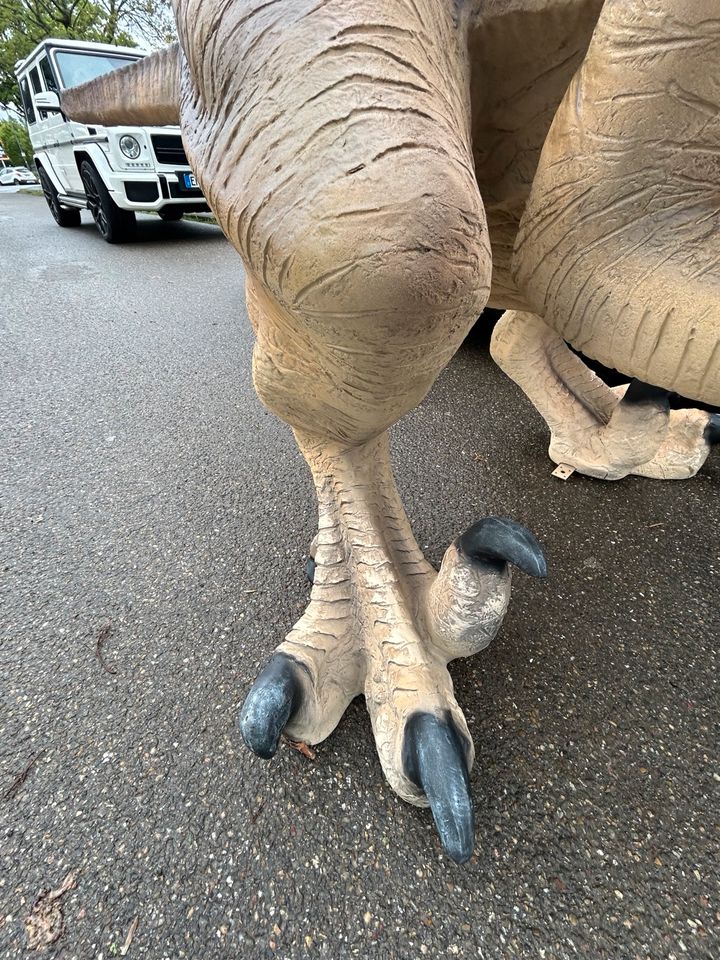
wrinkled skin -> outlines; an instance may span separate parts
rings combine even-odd
[[[651,390],[640,403],[607,390],[587,369],[579,370],[563,341],[604,364],[654,386],[715,406],[720,405],[720,169],[720,10],[714,0],[651,0],[640,3],[606,0],[583,65],[575,75],[552,121],[515,239],[511,272],[524,301],[517,312],[506,313],[493,335],[492,356],[526,391],[552,428],[551,458],[593,476],[616,480],[630,473],[670,480],[690,477],[700,468],[717,436],[720,417],[697,410],[670,411],[666,398]]]
[[[387,450],[387,428],[422,399],[487,302],[511,309],[495,332],[493,355],[528,392],[554,430],[550,454],[596,476],[693,472],[705,457],[714,423],[700,410],[670,416],[665,393],[672,388],[711,403],[718,401],[718,325],[711,268],[717,249],[716,209],[709,200],[718,114],[713,75],[680,63],[688,48],[713,56],[719,30],[708,0],[681,2],[631,4],[617,0],[396,0],[175,0],[180,47],[65,94],[62,105],[72,117],[99,122],[180,120],[188,156],[218,221],[246,264],[248,310],[256,335],[252,374],[262,402],[291,425],[316,482],[320,528],[311,549],[314,582],[309,606],[250,690],[239,721],[245,741],[261,757],[274,755],[281,733],[316,744],[331,733],[353,696],[365,694],[383,770],[393,788],[409,802],[430,806],[445,850],[460,863],[473,852],[473,819],[468,776],[475,752],[446,667],[449,660],[483,650],[498,630],[509,601],[511,564],[536,577],[546,574],[542,550],[530,533],[508,519],[489,518],[466,531],[448,549],[439,574],[426,562],[413,536],[394,483]],[[655,382],[610,392],[568,348],[563,337],[630,376]],[[689,22],[679,26],[679,7],[691,7]],[[654,319],[661,294],[664,321]],[[637,193],[649,212],[632,207]]]

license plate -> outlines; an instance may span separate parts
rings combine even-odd
[[[183,181],[183,185],[185,189],[198,189],[198,184],[196,178],[194,174],[186,172],[182,174]]]

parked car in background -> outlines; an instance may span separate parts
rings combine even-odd
[[[26,59],[17,63],[15,70],[41,185],[51,213],[61,227],[79,226],[81,209],[89,209],[103,238],[110,243],[127,241],[135,234],[135,210],[155,210],[163,220],[179,220],[187,212],[206,212],[208,207],[187,160],[178,126],[153,127],[84,125],[67,119],[61,111],[59,93],[64,89],[78,85],[143,58],[145,54],[137,49],[97,43],[50,38],[40,43]]]
[[[6,167],[0,171],[0,185],[4,186],[11,185],[30,185],[38,183],[38,176],[25,166],[18,166],[16,167]]]

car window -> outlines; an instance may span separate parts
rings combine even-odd
[[[21,97],[28,124],[34,124],[36,121],[36,117],[34,108],[30,94],[28,83],[26,78],[23,78],[20,82]]]
[[[81,52],[59,50],[55,54],[55,59],[60,72],[62,83],[65,88],[75,86],[87,82],[111,71],[130,64],[141,58],[137,58],[107,54],[93,54]]]
[[[34,67],[29,74],[33,90],[35,93],[39,93],[43,92],[43,89],[37,67]]]
[[[47,56],[44,56],[39,62],[39,68],[45,83],[46,89],[51,92],[58,92],[58,87],[53,70],[53,69]]]

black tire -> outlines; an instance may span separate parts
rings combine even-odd
[[[134,212],[121,209],[114,202],[101,178],[91,163],[85,161],[81,164],[80,172],[86,194],[88,205],[100,235],[109,243],[122,243],[132,239],[135,235],[136,221]]]
[[[158,214],[161,219],[166,222],[172,222],[181,220],[185,212],[183,209],[175,206],[167,206],[158,210]]]
[[[80,210],[75,208],[66,208],[61,206],[58,199],[58,194],[54,186],[48,176],[41,167],[39,173],[40,182],[46,201],[57,224],[62,227],[73,227],[81,225],[81,217]]]

